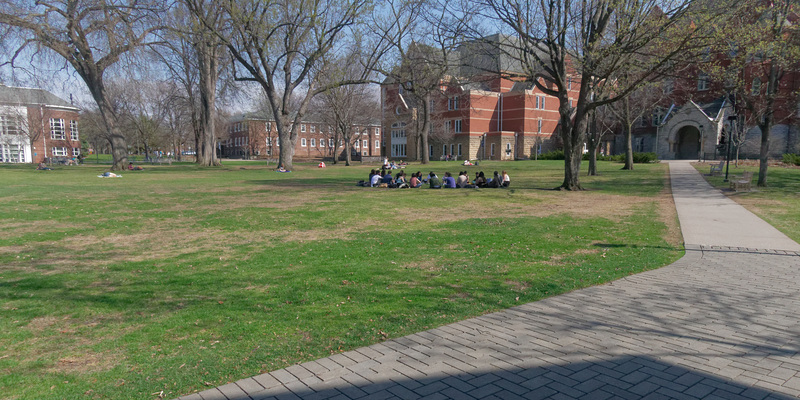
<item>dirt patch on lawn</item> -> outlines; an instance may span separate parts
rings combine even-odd
[[[98,353],[86,350],[85,351],[60,358],[53,367],[47,369],[48,372],[62,374],[78,374],[108,371],[118,364],[121,357],[118,355],[110,353]]]

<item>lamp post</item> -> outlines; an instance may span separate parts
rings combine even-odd
[[[731,148],[731,144],[732,138],[734,134],[734,130],[736,129],[736,121],[738,117],[737,115],[729,115],[728,119],[730,123],[730,126],[728,134],[726,138],[726,169],[724,182],[728,182],[729,173],[729,169]]]

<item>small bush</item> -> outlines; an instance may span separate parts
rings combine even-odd
[[[564,160],[565,158],[564,151],[562,150],[556,150],[542,154],[537,157],[541,160]]]
[[[658,157],[655,153],[651,152],[643,153],[635,153],[637,152],[633,153],[633,162],[636,163],[647,163],[656,162],[658,161]]]
[[[796,154],[786,153],[787,154],[783,154],[783,162],[784,164],[800,166],[800,154]]]

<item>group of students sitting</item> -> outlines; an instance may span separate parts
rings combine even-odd
[[[398,188],[418,188],[427,183],[431,189],[450,188],[495,188],[508,187],[510,184],[510,179],[505,170],[500,174],[494,170],[494,176],[490,179],[486,178],[483,171],[476,172],[475,179],[470,182],[467,171],[459,172],[458,178],[454,178],[449,172],[445,172],[444,177],[440,179],[432,170],[427,177],[422,177],[421,172],[412,173],[411,178],[407,179],[405,171],[398,172],[396,176],[392,176],[391,170],[376,170],[374,169],[370,171],[368,181],[359,181],[358,186]]]

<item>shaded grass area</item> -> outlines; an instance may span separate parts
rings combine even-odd
[[[741,175],[745,171],[753,171],[752,191],[748,192],[734,192],[729,189],[729,183],[724,182],[724,173],[720,176],[707,176],[710,168],[703,163],[694,165],[710,184],[721,189],[731,198],[772,225],[795,241],[800,243],[800,168],[792,167],[769,166],[766,187],[757,187],[758,165],[735,167],[731,163],[729,176]]]
[[[317,168],[300,164],[293,173],[280,174],[257,162],[230,162],[218,169],[183,165],[147,167],[143,172],[123,172],[119,179],[100,179],[101,166],[60,167],[52,171],[35,171],[29,166],[0,166],[0,227],[0,342],[0,388],[6,397],[19,399],[70,398],[123,399],[173,397],[300,362],[352,349],[665,265],[680,257],[679,244],[666,233],[675,218],[662,215],[666,167],[647,164],[632,172],[619,170],[619,164],[601,163],[601,177],[584,177],[585,193],[549,191],[562,181],[562,162],[532,162],[484,163],[478,168],[442,162],[408,170],[449,172],[506,169],[512,177],[511,189],[455,190],[404,190],[355,187],[355,182],[365,178],[371,166]]]

